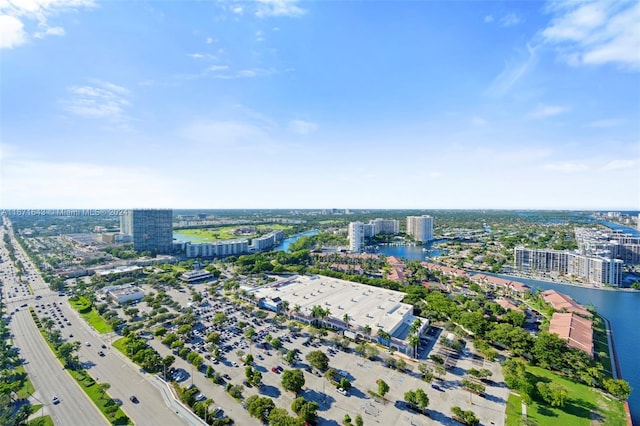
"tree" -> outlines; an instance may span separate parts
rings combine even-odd
[[[340,380],[340,387],[346,391],[348,391],[351,387],[352,386],[350,381],[345,377],[342,377]]]
[[[213,320],[212,322],[217,325],[221,325],[223,323],[227,320],[227,316],[223,313],[221,312],[217,312],[214,316]]]
[[[371,360],[372,360],[376,359],[379,353],[379,351],[376,346],[371,345],[367,345],[365,351],[366,353],[366,357]]]
[[[343,420],[343,425],[348,426],[346,425],[351,425],[351,419],[349,415],[347,414],[345,414]]]
[[[253,358],[252,354],[247,354],[244,359],[244,363],[247,365],[251,365],[254,361],[254,356]]]
[[[319,350],[310,352],[306,357],[307,362],[308,361],[310,365],[321,371],[325,371],[328,367],[329,363],[329,359],[325,353]]]
[[[76,342],[68,342],[61,344],[59,348],[58,347],[58,352],[64,361],[66,366],[71,367],[75,366],[78,362],[78,358],[76,353],[79,349],[81,345],[80,342],[74,341]]]
[[[363,328],[363,332],[368,336],[370,336],[372,331],[372,330],[371,326],[367,324]]]
[[[282,345],[281,341],[279,339],[275,338],[271,340],[270,345],[275,349],[279,349]]]
[[[568,350],[566,341],[565,341],[555,334],[546,332],[540,332],[532,347],[531,354],[539,365],[544,368],[561,368],[562,366],[563,354]]]
[[[285,390],[291,391],[297,394],[300,390],[304,387],[305,381],[304,375],[301,370],[296,369],[294,370],[285,370],[282,374],[282,385]]]
[[[384,380],[380,379],[379,378],[376,382],[378,386],[378,394],[382,397],[390,390],[389,386]]]
[[[386,345],[387,346],[391,345],[390,344],[390,340],[391,336],[390,333],[381,328],[379,328],[377,334],[378,339],[382,342],[381,343]]]
[[[100,399],[104,399],[104,396],[106,392],[111,386],[109,383],[99,383],[97,386],[100,393],[101,394]]]
[[[419,371],[422,375],[423,380],[428,381],[426,382],[431,382],[433,378],[433,372],[431,368],[427,364],[423,363],[419,363],[418,365],[418,369]]]
[[[216,332],[212,332],[208,334],[206,338],[206,342],[209,343],[215,344],[217,345],[220,341],[220,333]]]
[[[549,383],[539,382],[536,384],[536,388],[542,399],[553,407],[563,407],[568,399],[568,390],[563,386],[557,383]]]
[[[289,415],[287,410],[283,408],[275,407],[270,412],[268,420],[270,425],[279,426],[304,426],[304,420],[300,418],[292,417]]]
[[[275,403],[271,398],[265,397],[260,397],[256,395],[252,395],[246,399],[245,404],[250,415],[264,422],[268,420],[270,413],[275,407]]]
[[[363,422],[362,416],[359,414],[357,414],[355,418],[355,425],[358,426],[363,426],[364,423]]]
[[[422,388],[418,388],[417,390],[413,390],[407,391],[404,395],[404,400],[409,403],[420,408],[422,410],[428,407],[429,403],[429,399],[427,395]]]
[[[256,332],[254,328],[250,327],[244,330],[244,337],[249,340],[250,340],[255,336]]]
[[[406,367],[406,363],[403,358],[399,358],[396,362],[396,368],[401,371],[404,371]]]
[[[342,318],[344,323],[345,323],[346,329],[349,329],[349,323],[351,318],[348,313],[345,313]]]
[[[293,411],[307,423],[314,423],[317,418],[317,411],[319,407],[318,403],[311,401],[307,401],[301,397],[297,397],[293,402],[291,406],[292,411]]]
[[[459,406],[455,406],[451,408],[451,410],[455,419],[458,420],[464,424],[470,426],[474,426],[480,424],[479,420],[472,411],[468,410],[469,411],[462,410]]]
[[[294,364],[296,355],[296,352],[292,350],[289,350],[285,356],[284,359],[287,364],[292,365]]]
[[[606,390],[612,395],[620,399],[627,400],[631,392],[631,388],[628,382],[622,379],[606,379],[603,384]]]

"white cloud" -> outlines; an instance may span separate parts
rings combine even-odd
[[[601,120],[597,120],[587,124],[587,127],[602,128],[606,128],[615,127],[620,125],[624,123],[624,120],[620,119],[603,119]]]
[[[216,40],[210,37],[208,37],[205,39],[205,43],[207,44],[211,44],[216,41]]]
[[[29,33],[33,31],[33,37],[39,39],[52,35],[63,36],[65,32],[63,27],[57,26],[50,27],[48,23],[49,18],[63,12],[76,10],[82,8],[96,6],[92,0],[26,0],[22,1],[14,0],[10,1],[4,0],[0,2],[0,48],[13,48],[27,41]],[[35,32],[33,27],[37,28]]]
[[[274,16],[299,17],[305,14],[306,10],[297,5],[298,1],[296,0],[257,0],[257,9],[255,13],[259,18]]]
[[[256,42],[262,42],[266,39],[263,36],[263,32],[261,31],[257,31],[256,34]]]
[[[43,32],[37,32],[34,34],[34,38],[41,39],[42,39],[48,36],[64,36],[65,32],[64,28],[60,27],[49,27]]]
[[[503,96],[510,92],[511,90],[516,84],[522,78],[534,67],[537,61],[537,57],[536,53],[537,49],[528,44],[526,46],[526,52],[520,52],[519,54],[520,58],[515,61],[507,62],[503,70],[494,80],[486,92],[487,95],[492,96]]]
[[[433,172],[429,172],[428,175],[429,178],[436,179],[444,176],[442,172],[436,171],[431,171]]]
[[[586,164],[575,161],[567,161],[565,162],[549,163],[544,166],[546,169],[563,173],[572,173],[584,171],[588,169],[588,167]]]
[[[121,86],[116,85],[112,83],[98,80],[91,80],[94,86],[72,86],[68,88],[71,96],[66,99],[61,101],[67,111],[76,115],[88,118],[102,118],[114,122],[123,122],[129,120],[125,113],[126,108],[130,106],[130,103],[126,97],[130,94],[129,90]]]
[[[559,56],[571,65],[598,65],[610,63],[617,64],[622,68],[636,70],[640,69],[640,2],[634,1],[624,1],[594,0],[578,2],[571,0],[561,0],[550,4],[548,10],[552,17],[550,24],[542,32],[543,39],[548,43],[557,46]]]
[[[484,17],[484,22],[486,23],[490,23],[494,21],[494,17],[492,15],[488,15]]]
[[[224,71],[225,71],[229,69],[229,67],[225,65],[213,65],[209,67],[208,66],[207,71],[213,72]]]
[[[554,116],[568,112],[571,108],[560,106],[542,105],[537,108],[528,114],[529,118],[537,119],[541,119]]]
[[[24,30],[24,24],[17,18],[13,16],[3,15],[0,14],[0,49],[10,49],[24,43],[28,36]]]
[[[509,27],[517,25],[522,21],[520,17],[519,17],[514,13],[509,13],[501,18],[500,21],[500,25],[504,27]]]
[[[602,169],[604,171],[609,171],[626,169],[638,166],[639,162],[636,158],[632,160],[613,160],[607,163]]]
[[[236,5],[238,6],[233,6],[231,9],[232,12],[239,15],[243,14],[244,10],[242,6]]]
[[[288,127],[291,132],[296,133],[302,135],[307,135],[316,131],[318,127],[315,123],[307,121],[301,120],[290,120]]]

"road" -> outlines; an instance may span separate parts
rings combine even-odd
[[[120,399],[123,403],[122,408],[136,425],[197,425],[202,423],[191,411],[187,410],[165,397],[168,393],[160,390],[156,379],[150,375],[140,372],[137,366],[117,351],[109,346],[112,335],[101,335],[91,328],[67,302],[65,298],[50,290],[16,241],[12,238],[17,258],[21,260],[25,266],[34,295],[23,295],[7,300],[11,310],[25,303],[31,306],[56,303],[61,309],[61,313],[73,324],[61,330],[63,338],[72,341],[80,341],[82,345],[78,355],[83,365],[96,381],[109,383],[111,387],[107,392],[111,397]],[[20,328],[12,330],[16,336],[16,346],[22,349],[28,363],[25,367],[37,365],[40,370],[33,373],[39,378],[33,381],[34,385],[50,404],[51,393],[63,382],[65,389],[75,386],[82,395],[75,395],[63,398],[62,390],[56,395],[63,401],[54,407],[66,412],[66,399],[77,401],[86,400],[89,406],[80,410],[75,406],[73,412],[96,412],[101,419],[80,419],[72,420],[76,415],[55,420],[55,425],[91,425],[106,424],[106,420],[75,382],[62,368],[60,363],[50,351],[30,317],[27,308],[19,308],[20,312],[13,314],[18,317],[12,323],[20,324]],[[44,373],[58,370],[66,380],[62,382]],[[107,347],[104,357],[99,357],[98,352],[103,344]],[[46,352],[46,358],[31,359],[25,355],[38,354],[44,356]],[[140,403],[133,403],[128,398],[134,394]],[[2,268],[13,267],[9,261],[4,261]],[[3,247],[3,258],[7,260],[7,252]],[[44,316],[49,316],[48,312],[38,314]],[[34,296],[39,296],[41,300],[36,300]]]

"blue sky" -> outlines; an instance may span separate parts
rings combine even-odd
[[[0,208],[90,208],[123,207],[231,208],[423,208],[639,209],[640,197],[640,2],[607,0],[542,2],[326,1],[174,1],[0,0]]]

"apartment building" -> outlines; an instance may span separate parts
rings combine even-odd
[[[433,240],[433,218],[427,214],[422,216],[407,216],[407,233],[413,237],[415,241],[420,242],[427,242]]]
[[[261,251],[268,250],[274,247],[282,241],[284,237],[284,232],[279,230],[277,231],[273,231],[263,236],[257,238],[253,238],[251,244],[251,250],[257,252]]]
[[[597,255],[583,254],[573,252],[541,249],[530,249],[517,246],[514,250],[514,267],[519,270],[531,272],[539,272],[556,273],[564,275],[573,275],[591,284],[620,286],[622,282],[622,266],[624,261]]]
[[[203,258],[224,257],[233,255],[237,255],[249,252],[248,240],[227,240],[225,241],[221,241],[202,243],[187,243],[185,246],[185,253],[188,258]]]
[[[365,229],[365,224],[359,221],[349,223],[348,229],[349,251],[356,253],[361,251],[364,249]]]

